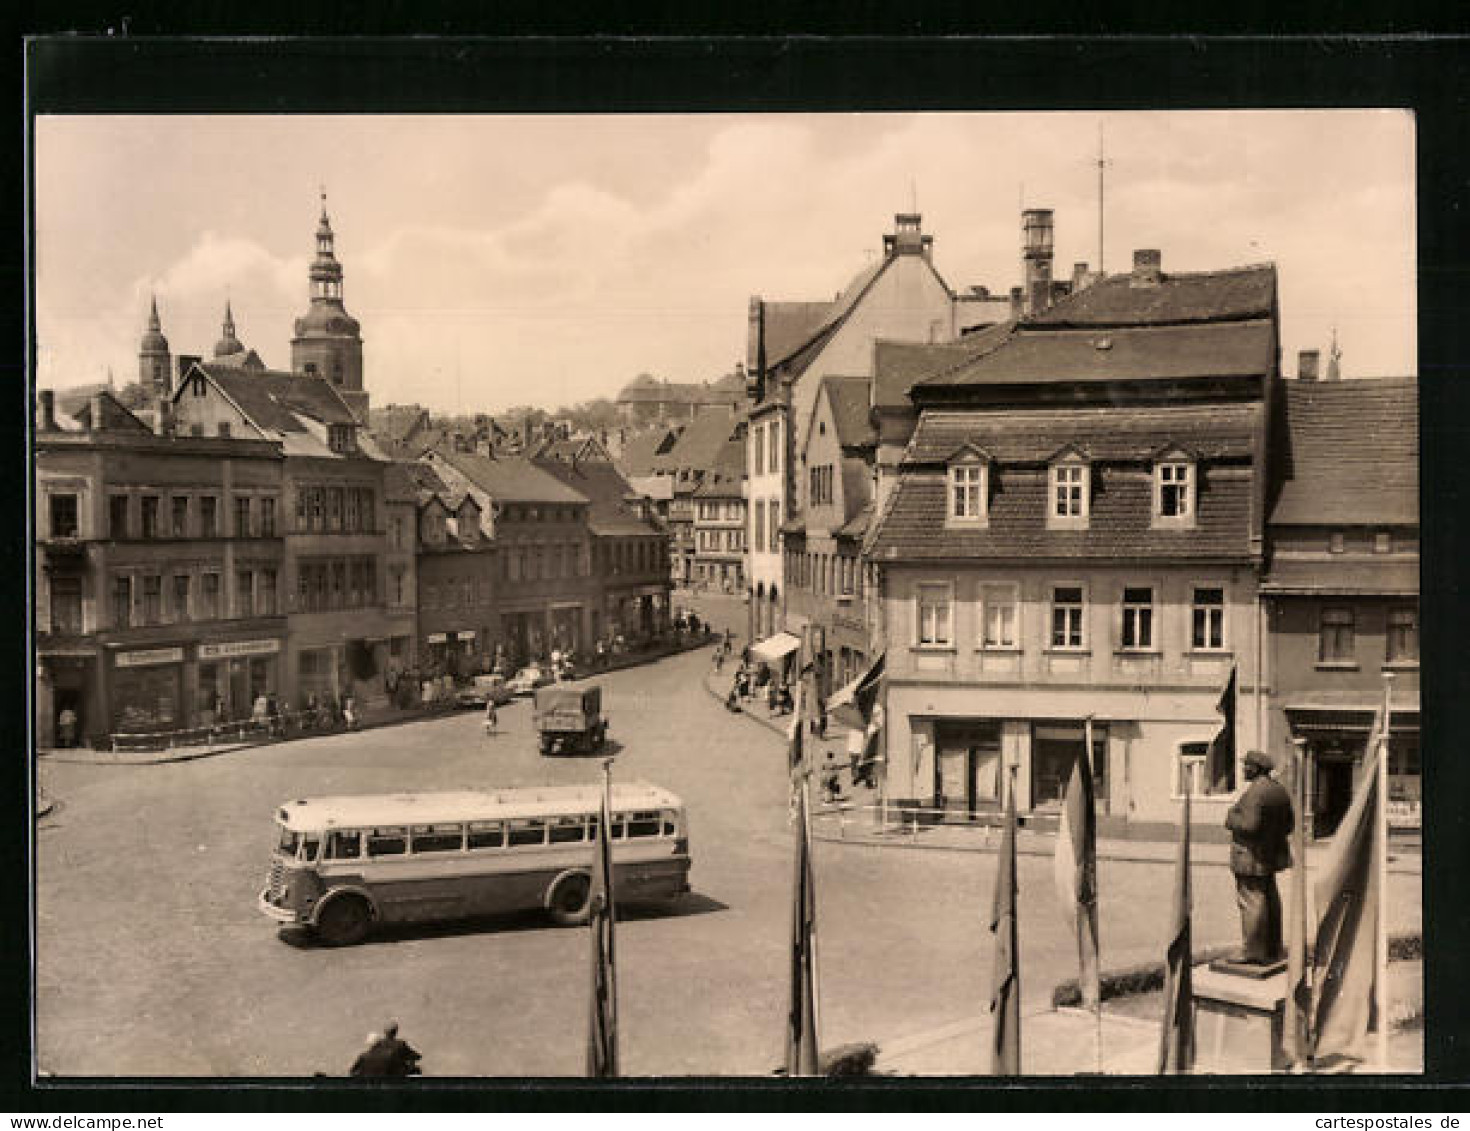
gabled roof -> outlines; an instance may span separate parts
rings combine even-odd
[[[1276,341],[1270,321],[1260,320],[1193,325],[1092,330],[1017,330],[996,348],[960,365],[915,382],[915,396],[925,389],[982,384],[1160,380],[1265,375],[1271,372],[1276,360]]]
[[[422,465],[410,461],[392,460],[384,469],[384,497],[386,502],[418,502],[419,480],[415,470]]]
[[[745,445],[741,440],[733,438],[727,441],[717,457],[713,466],[706,474],[694,492],[694,496],[708,498],[737,498],[741,496],[741,487],[745,469]]]
[[[876,433],[869,420],[871,380],[866,377],[829,375],[822,380],[819,397],[826,395],[839,444],[846,448],[861,447],[876,442]]]
[[[389,443],[402,443],[429,425],[429,411],[418,405],[388,405],[368,410],[369,428],[374,435]]]
[[[764,303],[764,322],[767,362],[769,366],[789,356],[809,340],[825,324],[833,306],[832,301],[803,302],[799,300]]]
[[[1417,381],[1410,379],[1361,379],[1326,382],[1284,381],[1287,442],[1281,456],[1283,482],[1269,523],[1280,525],[1342,524],[1346,525],[1417,524],[1419,511],[1418,461],[1419,457]]]
[[[638,433],[625,441],[622,452],[618,460],[619,470],[626,476],[633,477],[650,475],[660,469],[660,461],[673,447],[678,435],[674,430],[666,427],[659,427]]]
[[[661,465],[672,471],[684,470],[702,472],[713,467],[724,446],[739,424],[739,417],[719,408],[711,408],[697,413],[682,430],[675,442],[661,461]]]
[[[70,418],[80,430],[89,431],[96,427],[92,417],[94,398],[98,398],[103,418],[103,424],[106,429],[153,434],[153,430],[137,415],[123,405],[113,393],[103,386],[64,415]],[[64,419],[62,414],[58,413],[58,424]]]
[[[355,416],[327,380],[317,377],[269,370],[247,371],[218,367],[202,361],[195,367],[205,373],[256,427],[266,434],[306,433],[310,431],[302,416],[322,424],[356,424]],[[176,402],[187,385],[187,375],[173,395]]]
[[[975,332],[953,342],[925,344],[881,340],[875,343],[873,399],[874,408],[910,408],[909,391],[917,381],[944,373],[976,360],[995,350],[1007,340],[1014,327],[1013,323],[1005,322]]]
[[[509,457],[493,458],[470,453],[436,450],[427,457],[437,466],[443,466],[457,472],[496,502],[586,504],[589,499],[523,457]]]
[[[1266,263],[1208,272],[1162,274],[1157,286],[1138,286],[1132,273],[1108,276],[1055,302],[1046,310],[1026,320],[1028,325],[1081,328],[1143,326],[1268,318],[1272,315],[1276,292],[1275,264]]]
[[[592,461],[575,465],[548,460],[537,462],[537,466],[590,501],[588,524],[594,534],[604,536],[631,535],[645,535],[658,532],[654,525],[642,518],[632,500],[638,497],[629,484],[610,463]]]

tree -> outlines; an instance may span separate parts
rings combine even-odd
[[[157,396],[150,387],[138,382],[133,382],[120,389],[116,395],[119,402],[130,411],[136,412],[141,409],[152,407]]]

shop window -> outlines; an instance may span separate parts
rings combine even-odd
[[[1150,587],[1126,587],[1123,593],[1121,643],[1122,649],[1149,650],[1153,648],[1153,593]]]
[[[916,604],[917,644],[921,646],[942,647],[952,644],[952,588],[946,583],[934,584],[921,584],[917,587]]]
[[[1018,646],[1018,588],[1012,584],[983,585],[981,591],[983,634],[982,632],[982,647],[996,649],[1010,649]]]
[[[52,494],[50,498],[50,537],[55,538],[76,538],[78,534],[78,497],[74,494]]]
[[[1055,649],[1081,649],[1084,644],[1084,600],[1083,589],[1079,586],[1055,586],[1052,593],[1052,614],[1051,647]]]
[[[81,634],[83,630],[82,611],[82,579],[78,577],[52,576],[50,580],[50,632],[73,635]]]
[[[1329,542],[1328,547],[1329,553],[1336,554],[1341,554],[1345,552],[1345,537],[1343,531],[1331,531],[1329,534]]]
[[[1393,664],[1413,664],[1419,661],[1418,611],[1414,608],[1391,609],[1388,615],[1386,660]]]
[[[189,500],[187,496],[175,496],[171,499],[172,535],[176,538],[183,538],[188,536],[188,522]]]
[[[1033,806],[1047,807],[1060,804],[1078,758],[1086,754],[1088,729],[1092,734],[1091,765],[1097,812],[1105,813],[1108,794],[1107,768],[1107,725],[1096,722],[1089,728],[1085,721],[1058,721],[1035,722],[1032,729],[1032,766]]]
[[[1325,664],[1351,664],[1355,658],[1355,619],[1353,609],[1346,607],[1325,607],[1320,612],[1318,661]]]
[[[1224,648],[1224,592],[1222,588],[1208,587],[1193,589],[1191,613],[1191,647],[1195,650],[1219,650]]]
[[[1393,546],[1392,534],[1388,531],[1376,531],[1374,534],[1373,551],[1378,554],[1386,554],[1392,552]]]
[[[112,539],[126,539],[129,535],[129,524],[128,520],[129,502],[128,496],[123,494],[110,495],[108,502],[109,510],[109,519],[108,536]]]

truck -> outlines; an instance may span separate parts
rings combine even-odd
[[[542,755],[569,750],[588,752],[599,750],[605,742],[608,721],[601,713],[601,688],[596,685],[584,686],[553,684],[537,688],[534,693],[534,723]]]

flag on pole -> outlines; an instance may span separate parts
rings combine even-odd
[[[1381,1014],[1377,976],[1378,918],[1382,883],[1377,864],[1381,831],[1378,809],[1382,802],[1378,761],[1386,755],[1381,730],[1375,748],[1369,748],[1357,794],[1334,836],[1329,857],[1316,887],[1317,903],[1322,910],[1315,941],[1310,1029],[1316,1059],[1335,1055],[1362,1056],[1364,1039]]]
[[[1180,838],[1171,922],[1170,941],[1167,950],[1163,1016],[1158,1064],[1158,1074],[1187,1074],[1193,1070],[1195,1055],[1195,1014],[1192,987],[1192,889],[1190,871],[1190,837],[1192,780],[1187,777],[1185,785]]]
[[[618,1052],[616,973],[614,941],[614,922],[613,875],[610,844],[610,760],[604,763],[605,782],[597,828],[592,877],[589,897],[592,956],[592,991],[587,1053],[587,1076],[595,1078],[615,1077],[619,1075]]]
[[[1236,754],[1237,669],[1233,666],[1215,709],[1222,717],[1222,722],[1208,749],[1206,775],[1212,793],[1219,794],[1229,792],[1232,786]]]
[[[817,1019],[817,978],[815,948],[815,897],[811,859],[807,786],[804,781],[797,789],[797,806],[795,866],[790,963],[790,991],[786,1037],[786,1071],[788,1076],[810,1076],[819,1074]]]
[[[1064,913],[1074,927],[1078,944],[1080,983],[1084,1007],[1094,1009],[1100,1007],[1100,988],[1098,962],[1098,930],[1096,840],[1096,823],[1090,750],[1084,750],[1075,761],[1063,800],[1054,865],[1054,874]]]
[[[990,1009],[992,1016],[992,1051],[991,1070],[993,1075],[1018,1076],[1021,1071],[1020,998],[1017,902],[1016,816],[1013,781],[1009,789],[1003,837],[997,862],[998,873],[989,929],[995,935],[993,965],[993,985]]]

